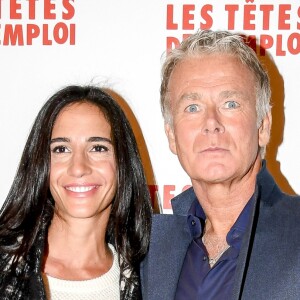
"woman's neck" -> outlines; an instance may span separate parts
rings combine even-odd
[[[113,258],[112,254],[105,240],[106,226],[107,222],[99,219],[96,221],[92,219],[63,220],[55,214],[48,231],[48,245],[44,260],[44,271],[53,277],[71,280],[79,280],[95,278],[107,272],[110,268],[112,264]]]

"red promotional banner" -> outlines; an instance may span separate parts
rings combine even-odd
[[[276,2],[268,0],[255,0],[167,1],[118,1],[46,0],[42,1],[30,0],[0,0],[0,93],[1,109],[0,128],[2,143],[0,149],[0,163],[2,170],[0,177],[0,205],[4,201],[14,177],[28,133],[38,111],[49,96],[62,87],[71,84],[96,84],[114,90],[115,96],[123,101],[126,112],[130,117],[139,143],[153,201],[159,210],[171,213],[170,199],[190,186],[190,180],[182,169],[177,159],[169,150],[160,108],[159,92],[160,86],[160,71],[163,57],[169,49],[176,47],[182,40],[199,29],[228,30],[243,35],[264,63],[270,75],[272,88],[273,122],[271,141],[267,151],[268,167],[283,190],[290,193],[300,193],[300,183],[299,179],[300,161],[298,155],[300,130],[298,124],[300,105],[299,97],[300,86],[297,82],[300,71],[300,3],[295,0],[288,0]]]

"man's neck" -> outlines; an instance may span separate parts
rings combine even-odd
[[[251,171],[240,179],[237,179],[226,182],[215,183],[211,183],[192,181],[193,187],[198,200],[205,213],[207,219],[210,225],[210,232],[214,234],[226,236],[228,232],[239,216],[241,212],[255,191],[256,177],[260,169],[261,161],[258,160]]]

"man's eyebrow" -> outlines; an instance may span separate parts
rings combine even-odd
[[[202,95],[197,92],[186,92],[188,93],[183,93],[179,98],[174,105],[174,109],[178,109],[182,105],[186,105],[185,101],[189,102],[201,100],[202,96]]]
[[[189,100],[191,101],[196,100],[200,100],[202,99],[202,95],[196,92],[192,92],[190,93],[184,93],[179,99],[180,101]],[[227,91],[222,91],[220,94],[220,96],[228,98],[228,97],[237,96],[241,96],[241,98],[244,94],[243,92],[234,90],[225,90]]]
[[[182,95],[181,96],[179,99],[180,101],[187,100],[198,100],[202,98],[202,95],[196,92],[192,92],[190,93],[185,93]]]

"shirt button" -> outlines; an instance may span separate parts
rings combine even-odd
[[[192,227],[193,226],[197,225],[196,224],[196,223],[193,219],[191,222]]]
[[[233,239],[235,239],[239,238],[239,234],[238,233],[234,233],[233,235]]]

